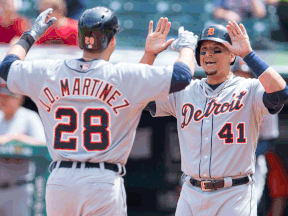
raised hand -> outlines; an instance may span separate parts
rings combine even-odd
[[[231,22],[229,21],[227,26],[228,33],[231,39],[232,45],[228,42],[223,42],[224,45],[232,52],[236,55],[241,56],[239,57],[243,58],[247,55],[252,51],[252,48],[250,44],[249,37],[243,24],[238,25],[235,21]]]
[[[54,17],[50,18],[46,24],[45,20],[50,17],[49,14],[51,14],[53,10],[54,9],[50,8],[41,13],[37,18],[31,28],[31,29],[24,33],[23,35],[26,34],[30,34],[34,39],[36,41],[47,31],[49,27],[53,25],[57,19]]]
[[[153,31],[153,21],[150,21],[149,26],[148,35],[146,39],[145,50],[146,53],[150,53],[151,54],[156,55],[163,51],[167,49],[167,48],[174,40],[175,39],[171,39],[167,41],[166,40],[166,39],[171,27],[171,23],[169,21],[168,23],[168,18],[163,18],[161,17],[158,22],[157,26],[154,32]]]
[[[194,52],[197,44],[198,38],[198,36],[196,35],[194,35],[194,33],[183,29],[185,28],[182,25],[178,30],[178,39],[174,41],[171,45],[171,48],[179,53],[182,48],[187,47],[193,49]]]

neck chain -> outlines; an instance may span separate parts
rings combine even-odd
[[[229,81],[226,81],[225,85],[223,85],[222,89],[217,93],[216,94],[212,96],[208,96],[206,93],[205,88],[205,82],[203,85],[203,90],[204,94],[207,99],[211,99],[215,97],[219,97],[218,96],[222,91],[223,90],[224,90],[227,85],[228,87],[228,85],[232,79],[233,76],[232,76],[227,80]]]

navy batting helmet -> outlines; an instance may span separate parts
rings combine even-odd
[[[100,51],[106,49],[109,43],[112,38],[119,30],[118,20],[115,12],[107,7],[100,6],[90,9],[86,10],[81,16],[78,22],[78,41],[80,49],[93,50]]]
[[[198,40],[195,55],[197,63],[200,67],[200,48],[203,41],[207,41],[208,40],[217,42],[222,43],[225,41],[227,41],[231,44],[232,44],[231,39],[225,26],[214,24],[203,29]],[[229,65],[233,65],[236,59],[235,57],[235,60]]]

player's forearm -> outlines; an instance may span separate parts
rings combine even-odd
[[[14,45],[12,47],[8,52],[7,55],[11,55],[10,54],[18,56],[22,62],[25,59],[26,55],[32,46],[34,44],[35,40],[30,34],[26,33],[24,33],[21,37],[19,41]]]
[[[246,64],[250,67],[253,72],[259,79],[264,88],[267,93],[271,93],[283,90],[285,88],[286,84],[285,80],[281,77],[279,73],[277,72],[266,63],[260,58],[256,55],[254,51],[253,51],[246,55],[243,59]]]
[[[271,109],[270,114],[272,110],[276,111],[283,107],[284,103],[288,102],[288,87],[285,81],[280,75],[279,73],[278,73],[261,59],[252,51],[245,57],[243,59],[247,65],[251,68],[253,72],[259,79],[265,90],[264,96],[263,97],[263,101],[266,107],[270,109]]]
[[[25,59],[26,55],[27,54],[25,49],[20,45],[18,44],[14,44],[16,45],[13,45],[11,49],[10,49],[6,55],[6,56],[11,55],[11,54],[17,56],[22,62]]]
[[[52,17],[46,24],[45,21],[49,15],[50,14],[51,14],[53,9],[49,8],[40,14],[37,18],[34,24],[31,28],[31,29],[24,33],[22,35],[20,39],[17,43],[17,44],[12,47],[7,54],[8,55],[12,54],[18,56],[22,62],[25,58],[27,53],[34,43],[36,41],[45,33],[50,26],[52,26],[56,19],[55,17]]]
[[[31,29],[24,33],[22,35],[19,41],[14,45],[12,47],[8,52],[5,58],[1,63],[0,68],[0,77],[7,81],[8,73],[11,66],[13,62],[17,60],[22,60],[22,62],[25,58],[27,53],[34,43],[36,41],[46,32],[49,27],[53,25],[57,18],[53,17],[46,23],[45,24],[45,20],[50,16],[48,15],[52,13],[53,9],[49,8],[40,14],[37,18],[34,24],[31,28]]]
[[[11,66],[14,61],[19,60],[23,61],[25,58],[28,51],[33,44],[34,43],[34,39],[31,36],[27,35],[22,35],[19,41],[14,45],[12,47],[7,53],[4,59],[1,63],[0,68],[0,77],[6,81],[7,81],[8,74]]]
[[[189,68],[193,77],[195,69],[194,60],[194,51],[190,48],[184,48],[182,49],[181,49],[179,57],[176,61],[177,62],[181,62],[187,65]]]
[[[145,52],[142,58],[139,63],[151,65],[153,65],[154,62],[157,56],[157,55]]]
[[[272,93],[278,91],[284,90],[286,83],[285,81],[280,74],[273,69],[274,68],[269,67],[263,74],[259,76],[259,79],[264,88],[267,93]]]

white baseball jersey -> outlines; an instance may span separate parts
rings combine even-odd
[[[263,103],[263,98],[264,88],[258,79],[247,79],[234,76],[229,84],[220,92],[219,96],[212,99],[207,99],[204,94],[203,89],[204,84],[208,96],[212,96],[218,93],[228,81],[224,82],[214,90],[206,83],[206,78],[199,80],[194,80],[182,91],[170,94],[167,101],[156,101],[156,116],[166,116],[171,115],[177,118],[177,125],[179,137],[181,153],[181,161],[182,171],[193,178],[198,179],[202,178],[211,179],[219,179],[230,176],[243,176],[249,174],[253,174],[255,169],[255,154],[261,121],[263,115],[268,113],[268,110]]]
[[[114,65],[103,60],[96,60],[89,62],[84,62],[80,60],[39,60],[35,61],[15,61],[11,66],[8,77],[7,84],[10,91],[29,96],[36,104],[44,126],[49,151],[54,161],[81,161],[119,163],[123,165],[127,162],[142,111],[148,102],[157,99],[166,99],[170,88],[173,66],[165,67],[157,67],[140,64],[133,64],[119,63]]]

